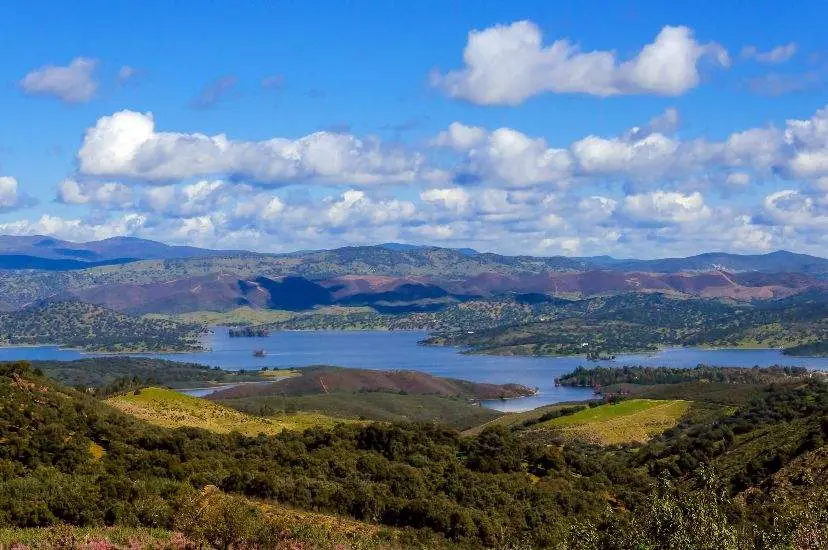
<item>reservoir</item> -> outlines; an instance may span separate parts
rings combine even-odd
[[[140,354],[147,357],[199,363],[231,370],[258,369],[263,367],[296,368],[318,364],[378,370],[415,370],[438,376],[494,383],[518,383],[538,389],[538,395],[512,400],[488,402],[483,404],[502,411],[526,410],[552,403],[588,399],[593,393],[588,389],[555,386],[554,379],[580,366],[661,366],[691,368],[698,365],[751,367],[776,365],[799,366],[820,370],[828,370],[828,358],[789,357],[774,349],[734,349],[670,348],[649,354],[620,355],[613,361],[592,362],[581,356],[553,357],[521,357],[462,354],[457,348],[423,346],[416,343],[428,335],[419,331],[300,331],[275,332],[266,337],[230,338],[226,328],[216,327],[204,342],[210,351],[175,354]],[[97,355],[52,346],[0,348],[0,361],[17,360],[70,360]],[[265,349],[264,357],[254,357],[254,350]]]

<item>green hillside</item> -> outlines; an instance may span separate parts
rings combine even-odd
[[[633,399],[615,403],[609,403],[539,423],[534,429],[539,430],[550,429],[569,438],[604,445],[608,445],[639,442],[643,443],[675,426],[688,410],[692,403],[681,400],[666,400]],[[532,438],[531,432],[526,437]]]
[[[281,411],[302,411],[346,419],[398,422],[434,422],[461,430],[482,424],[503,415],[497,411],[469,403],[467,399],[444,397],[433,395],[403,395],[398,393],[378,392],[352,393],[338,392],[337,393],[296,396],[266,396],[219,399],[217,402],[232,408],[254,414],[271,414]]]
[[[71,361],[53,361],[41,360],[32,362],[32,366],[38,369],[51,378],[71,387],[96,388],[105,394],[151,385],[180,388],[205,387],[243,382],[271,381],[283,377],[296,375],[294,370],[230,371],[198,364],[139,357],[113,356],[92,357]]]
[[[0,536],[6,541],[76,537],[84,533],[105,534],[107,529],[161,529],[145,537],[178,536],[194,545],[280,548],[287,541],[300,547],[417,548],[719,548],[730,549],[799,548],[803,539],[816,549],[828,542],[828,501],[825,497],[826,443],[828,436],[828,385],[815,380],[765,386],[738,405],[685,416],[678,424],[644,443],[604,447],[572,441],[539,445],[502,426],[487,427],[471,438],[434,425],[356,423],[248,437],[238,433],[223,434],[195,428],[168,429],[142,422],[89,395],[63,387],[35,373],[26,363],[0,364],[0,465]],[[560,418],[582,413],[577,408]]]
[[[271,435],[286,430],[302,430],[313,427],[332,427],[338,420],[318,414],[306,413],[281,414],[267,417],[249,415],[207,400],[182,394],[170,389],[149,387],[106,399],[108,404],[130,415],[155,425],[171,428],[186,427],[200,428],[219,433],[237,432],[250,436],[255,436],[261,433]]]
[[[212,394],[207,398],[234,408],[256,414],[271,414],[276,411],[308,411],[343,418],[383,421],[435,422],[459,429],[465,429],[498,417],[503,413],[479,406],[481,400],[508,398],[532,395],[533,389],[517,384],[490,384],[438,377],[416,371],[383,371],[325,366],[314,366],[300,369],[301,375],[266,385],[242,385],[229,388]]]
[[[719,300],[675,297],[656,293],[631,293],[566,302],[543,303],[520,310],[509,304],[503,306],[509,314],[492,317],[480,316],[486,312],[505,311],[492,307],[471,309],[469,303],[454,307],[435,315],[440,320],[435,334],[425,340],[425,344],[460,346],[472,352],[500,355],[564,355],[581,354],[597,356],[654,350],[664,346],[689,346],[791,348],[794,353],[819,352],[821,342],[828,342],[828,296],[823,292],[813,292],[774,302],[735,305]]]

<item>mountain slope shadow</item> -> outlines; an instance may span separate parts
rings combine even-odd
[[[250,291],[254,285],[266,291],[270,295],[267,304],[267,308],[295,311],[309,309],[317,305],[330,305],[333,301],[329,290],[302,277],[286,277],[280,280],[275,280],[264,277],[258,277],[250,281],[238,281],[242,291],[246,293]]]

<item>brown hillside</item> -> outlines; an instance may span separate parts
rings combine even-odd
[[[805,275],[785,273],[770,274],[762,273],[729,273],[718,271],[699,273],[680,273],[666,274],[635,272],[603,271],[586,271],[582,272],[554,272],[521,276],[509,276],[491,273],[478,275],[463,281],[456,281],[447,286],[452,292],[487,295],[505,292],[537,292],[553,294],[579,294],[586,296],[624,292],[673,292],[696,296],[730,298],[742,300],[782,298],[824,284]]]
[[[534,391],[527,387],[517,384],[509,384],[499,385],[436,377],[425,373],[410,371],[377,371],[362,369],[349,369],[336,367],[321,366],[302,369],[302,376],[283,380],[267,384],[254,384],[234,387],[211,394],[208,398],[217,400],[270,395],[307,395],[340,392],[369,392],[374,391],[454,397],[465,397],[471,399],[488,399],[511,398],[531,395]]]

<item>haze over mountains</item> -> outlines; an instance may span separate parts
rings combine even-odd
[[[141,259],[161,259],[206,257],[233,254],[233,251],[219,251],[186,246],[173,246],[154,241],[130,237],[115,237],[97,241],[76,243],[45,236],[17,236],[1,235],[0,240],[0,269],[81,269],[87,267],[89,263],[101,265],[112,263],[124,263]]]
[[[546,257],[510,256],[472,251],[392,243],[272,255],[245,251],[224,251],[170,245],[126,236],[87,243],[75,243],[42,236],[27,237],[1,236],[0,241],[0,288],[3,292],[2,309],[11,310],[48,298],[81,300],[132,314],[230,310],[241,306],[299,311],[321,306],[368,306],[382,313],[434,311],[453,303],[505,294],[576,297],[628,292],[653,292],[748,301],[782,298],[810,289],[828,287],[828,259],[782,251],[761,255],[710,253],[684,258],[642,260],[599,257]]]
[[[785,251],[748,255],[713,252],[687,257],[644,260],[636,259],[617,259],[610,256],[577,257],[561,256],[540,257],[522,256],[506,256],[463,248],[456,249],[398,243],[385,243],[372,246],[354,246],[330,250],[300,251],[283,254],[269,254],[240,250],[217,250],[187,246],[168,245],[160,242],[132,237],[115,237],[91,242],[71,242],[47,236],[22,236],[0,235],[0,269],[27,269],[10,263],[9,257],[25,257],[34,259],[92,263],[101,262],[124,262],[151,259],[176,259],[245,256],[279,256],[311,258],[315,256],[336,255],[342,260],[372,252],[395,256],[420,256],[434,250],[446,251],[467,258],[479,258],[481,262],[496,264],[515,264],[534,259],[550,269],[582,271],[591,270],[632,271],[663,273],[686,271],[706,271],[717,269],[729,271],[792,272],[828,276],[828,259]],[[49,269],[44,267],[34,267],[34,269]]]

